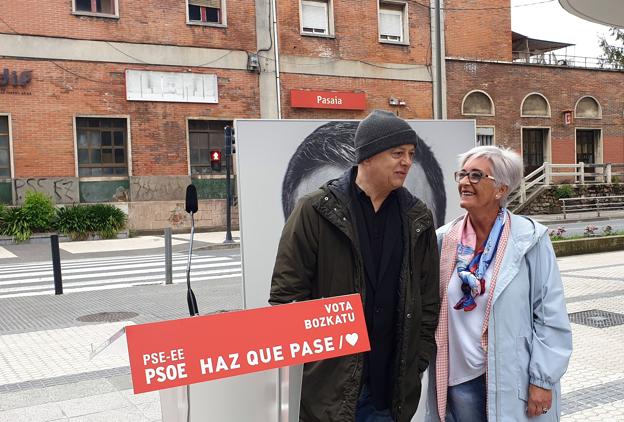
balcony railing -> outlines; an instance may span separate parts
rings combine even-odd
[[[622,66],[617,66],[607,62],[605,59],[598,57],[571,56],[563,53],[551,52],[540,54],[530,54],[526,52],[515,51],[513,53],[513,63],[521,63],[545,65],[569,67],[574,67],[600,69],[623,70]]]

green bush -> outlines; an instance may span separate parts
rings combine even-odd
[[[126,223],[126,217],[125,213],[112,205],[104,204],[97,204],[95,205],[80,205],[64,207],[57,210],[56,226],[59,232],[64,234],[75,240],[83,240],[96,233],[101,237],[106,239],[111,238],[115,238],[118,232],[124,228]]]
[[[88,206],[80,205],[75,206],[68,206],[57,209],[56,223],[56,227],[59,232],[70,237],[72,240],[85,240],[93,230],[93,225],[90,219]]]
[[[22,207],[23,212],[26,216],[30,230],[33,232],[41,232],[50,231],[53,227],[53,222],[55,217],[56,211],[55,207],[50,197],[41,192],[28,191],[25,196],[24,203]]]
[[[2,232],[4,226],[5,216],[7,212],[7,208],[4,204],[0,204],[0,232]]]
[[[28,240],[34,232],[48,231],[53,229],[53,225],[55,216],[55,208],[51,198],[40,192],[28,191],[25,197],[24,203],[22,207],[7,208],[3,206],[0,209],[0,234],[13,237],[17,242]]]
[[[557,186],[554,191],[554,195],[556,199],[561,199],[568,198],[572,197],[573,193],[573,190],[571,186],[567,184],[563,184]]]
[[[126,226],[126,216],[124,212],[118,208],[114,206],[106,204],[97,204],[95,205],[89,206],[95,233],[96,231],[100,237],[106,239],[115,238],[118,232]]]
[[[29,216],[25,210],[19,206],[15,208],[9,208],[7,212],[4,215],[4,222],[1,234],[13,237],[17,242],[28,240],[32,233],[30,225]]]

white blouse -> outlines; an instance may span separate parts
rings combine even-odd
[[[453,308],[463,296],[461,289],[462,282],[457,273],[456,266],[448,286],[448,327],[449,349],[449,386],[458,385],[478,377],[486,372],[486,355],[481,343],[481,339],[486,307],[489,295],[489,281],[492,276],[494,265],[490,265],[485,274],[485,293],[475,298],[477,305],[472,311],[457,310]]]

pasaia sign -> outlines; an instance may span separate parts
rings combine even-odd
[[[352,354],[370,350],[360,295],[355,294],[257,309],[181,319],[126,327],[126,332],[134,392],[141,393],[195,383]]]
[[[366,110],[366,93],[326,91],[291,90],[291,106],[295,108],[311,108],[334,109],[361,110]]]

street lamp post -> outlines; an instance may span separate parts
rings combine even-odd
[[[226,125],[225,130],[225,137],[226,179],[226,228],[226,237],[223,243],[233,243],[233,240],[231,230],[231,208],[232,204],[231,181],[231,162],[233,150],[233,136],[234,136],[232,127]]]

